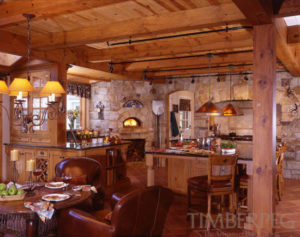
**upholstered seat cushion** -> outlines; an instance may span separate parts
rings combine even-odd
[[[208,191],[211,189],[215,189],[228,188],[232,187],[232,186],[231,182],[227,181],[212,181],[212,183],[209,187],[208,184],[208,176],[196,176],[188,179],[188,185],[189,185],[196,189],[204,191]]]

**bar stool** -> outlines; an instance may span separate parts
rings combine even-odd
[[[211,216],[212,196],[221,196],[222,202],[225,195],[229,196],[230,211],[234,212],[235,206],[234,201],[233,195],[234,197],[236,169],[237,155],[209,155],[208,176],[200,176],[192,177],[188,179],[188,213],[195,212],[198,210],[194,209],[195,205],[191,201],[192,193],[206,193],[208,201],[207,212],[207,230],[209,230],[211,225],[210,220]]]
[[[282,199],[283,193],[284,180],[283,175],[283,168],[284,152],[285,152],[287,148],[286,144],[283,144],[278,150],[276,153],[276,167],[275,165],[276,170],[275,183],[276,181],[275,189],[276,187],[277,195],[276,200],[279,201],[283,200]]]
[[[245,207],[247,208],[247,200],[248,182],[249,176],[246,174],[244,174],[239,177],[239,185],[237,193],[238,193],[237,200],[238,198],[238,208]],[[239,198],[242,197],[241,199]]]

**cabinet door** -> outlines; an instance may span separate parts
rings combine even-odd
[[[19,151],[19,159],[16,163],[16,167],[18,172],[18,178],[17,182],[22,184],[26,182],[28,180],[29,176],[29,172],[26,171],[26,161],[29,160],[34,159],[34,153],[32,150],[26,149],[18,149]],[[10,162],[9,168],[10,166],[9,175],[9,179],[11,179],[12,171],[12,162]]]

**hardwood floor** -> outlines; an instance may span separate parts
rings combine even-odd
[[[163,237],[211,237],[242,237],[240,236],[248,237],[252,237],[253,233],[240,229],[223,229],[219,227],[208,232],[203,228],[199,228],[198,219],[195,220],[195,228],[191,228],[191,222],[187,221],[186,216],[187,209],[186,196],[182,195],[176,195],[168,215],[164,232]],[[285,180],[285,185],[283,199],[276,206],[276,218],[275,233],[274,237],[300,237],[300,180]],[[130,164],[127,171],[129,177],[134,185],[139,186],[146,186],[146,176],[147,178],[146,167],[141,163],[136,164]],[[155,173],[155,184],[160,185],[167,186],[167,168],[156,168]],[[200,208],[206,209],[206,201],[200,197],[200,202],[204,205]]]

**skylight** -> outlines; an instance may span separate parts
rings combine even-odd
[[[284,18],[284,19],[286,23],[287,26],[291,26],[300,25],[300,15],[295,16],[285,17]]]
[[[14,54],[9,54],[1,52],[0,53],[0,65],[7,66],[11,66],[17,61],[21,58],[21,56],[13,55]]]

